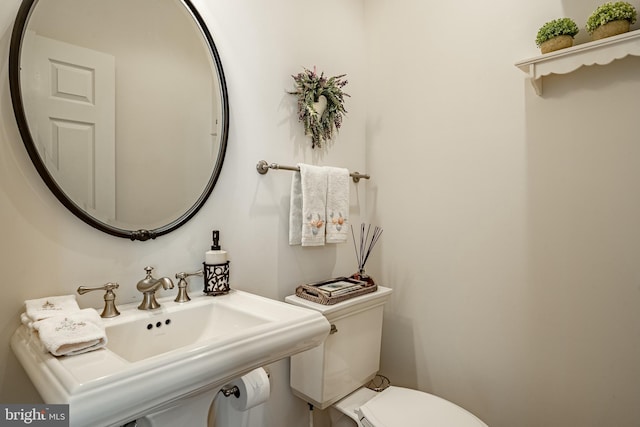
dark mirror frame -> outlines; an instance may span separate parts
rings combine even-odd
[[[48,171],[39,155],[28,125],[24,108],[20,82],[20,62],[22,39],[33,7],[37,4],[38,0],[23,0],[16,17],[11,39],[9,57],[9,82],[14,112],[21,137],[31,160],[40,175],[50,190],[66,208],[83,221],[93,227],[99,230],[114,236],[143,241],[149,240],[168,233],[183,225],[193,217],[204,204],[214,188],[220,174],[226,151],[229,126],[229,109],[227,88],[221,61],[212,37],[203,19],[189,0],[180,0],[193,17],[207,43],[215,65],[220,87],[222,118],[220,148],[217,160],[209,180],[203,192],[194,205],[178,218],[167,225],[154,229],[126,230],[109,225],[91,216],[72,201],[59,186]]]

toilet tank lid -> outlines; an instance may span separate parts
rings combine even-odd
[[[446,400],[431,394],[405,388],[391,386],[360,407],[358,411],[360,417],[364,417],[369,424],[375,427],[422,427],[426,425],[456,427],[488,427],[480,419],[464,409]]]

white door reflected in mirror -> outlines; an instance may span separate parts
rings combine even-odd
[[[25,36],[25,45],[31,46],[33,55],[26,56],[22,68],[24,97],[32,101],[26,111],[34,117],[28,117],[31,133],[34,137],[39,154],[56,182],[62,187],[74,203],[105,222],[116,220],[115,177],[115,58],[111,55],[41,36],[29,31]]]

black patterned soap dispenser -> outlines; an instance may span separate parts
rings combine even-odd
[[[221,250],[220,243],[220,234],[218,230],[212,231],[212,239],[213,243],[210,250],[205,253],[205,262],[203,263],[204,293],[213,296],[220,295],[228,293],[230,289],[229,282],[229,262],[227,258],[227,251]]]

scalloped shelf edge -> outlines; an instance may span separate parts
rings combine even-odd
[[[543,77],[552,74],[566,74],[574,71],[583,66],[600,65],[605,65],[628,56],[640,56],[640,29],[595,41],[583,43],[578,45],[517,62],[515,66],[519,68],[526,73],[537,95],[541,96]]]

